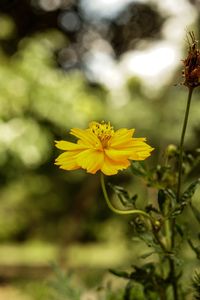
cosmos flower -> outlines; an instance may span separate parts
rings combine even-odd
[[[91,122],[86,130],[75,128],[71,129],[70,133],[79,139],[76,143],[65,141],[56,141],[56,147],[65,151],[60,155],[59,155],[55,162],[61,169],[68,170],[84,169],[89,173],[94,174],[99,170],[106,175],[112,175],[117,174],[119,170],[128,168],[130,164],[130,160],[145,160],[150,154],[153,148],[148,145],[145,138],[133,138],[134,129],[128,129],[124,128],[114,131],[113,127],[109,123],[101,122],[102,123],[95,122]]]

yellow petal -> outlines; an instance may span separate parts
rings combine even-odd
[[[105,152],[107,156],[111,159],[115,161],[120,161],[124,159],[126,160],[131,154],[132,153],[132,149],[127,149],[129,150],[125,149],[116,149],[108,148],[110,149],[105,149]]]
[[[154,149],[146,143],[144,142],[138,141],[135,139],[133,143],[133,146],[128,149],[132,149],[132,151],[129,157],[129,159],[136,160],[143,160],[149,156],[150,156],[150,154]]]
[[[54,141],[56,142],[56,146],[58,149],[65,150],[69,150],[73,151],[74,150],[78,150],[87,149],[87,146],[82,144],[81,145],[79,144],[74,143],[66,141],[62,141],[63,140],[59,141]]]
[[[100,170],[103,164],[104,160],[104,153],[101,151],[96,150],[92,149],[88,149],[88,150],[83,151],[77,155],[77,161],[81,168],[86,169],[88,173],[90,173],[94,174],[99,170]]]
[[[113,148],[120,147],[124,146],[132,140],[132,136],[135,130],[133,129],[131,129],[129,130],[124,128],[122,129],[117,130],[111,138],[109,142],[109,146]]]
[[[138,138],[132,138],[133,142],[136,142],[134,141],[139,142],[145,142],[146,140],[146,138],[142,137]]]
[[[117,162],[112,160],[108,157],[105,154],[104,160],[103,167],[102,165],[101,171],[106,175],[112,175],[117,174],[119,170],[126,169],[130,164],[131,163],[127,160],[124,160],[120,162],[121,161]]]
[[[56,158],[55,162],[60,162],[60,163],[66,160],[71,159],[75,157],[76,157],[77,154],[80,153],[80,149],[79,151],[67,151],[61,154]]]
[[[82,142],[83,143],[89,147],[96,148],[102,145],[101,144],[101,143],[97,136],[94,134],[89,130],[83,130],[78,128],[75,128],[71,129],[70,133],[80,139]]]
[[[153,148],[151,148],[151,150],[144,151],[140,151],[133,153],[129,156],[129,159],[134,160],[144,160],[148,157],[150,156],[151,152],[152,150],[153,152]]]
[[[63,153],[60,155],[59,155],[55,162],[55,164],[60,166],[61,169],[68,170],[74,170],[80,168],[80,166],[78,165],[76,157],[77,157],[77,152],[69,152],[71,151]]]
[[[154,148],[150,147],[148,144],[144,143],[143,145],[135,145],[125,148],[122,149],[124,150],[128,150],[126,151],[130,150],[131,152],[131,149],[133,153],[136,152],[142,152],[146,151],[150,152],[153,151]],[[119,150],[121,150],[120,148]]]
[[[128,134],[129,137],[132,137],[133,134],[135,130],[136,129],[132,129],[122,128],[117,130],[116,130],[114,134],[114,136],[118,137],[123,136]]]

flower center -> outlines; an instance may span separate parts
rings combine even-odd
[[[94,134],[99,138],[101,142],[103,147],[106,147],[108,142],[113,135],[114,134],[114,130],[112,126],[110,125],[110,121],[109,123],[105,123],[103,120],[101,123],[95,122],[91,122],[89,125],[89,127]]]

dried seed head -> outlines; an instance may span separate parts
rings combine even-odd
[[[188,87],[190,88],[194,88],[200,86],[200,51],[198,48],[198,43],[193,32],[189,32],[188,35],[188,41],[189,45],[188,54],[185,60],[183,60],[184,67],[183,72],[184,81],[183,84]]]

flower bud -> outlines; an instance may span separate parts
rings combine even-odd
[[[162,225],[160,220],[154,220],[153,225],[154,230],[157,232],[160,230],[161,226]]]
[[[174,156],[174,154],[178,153],[177,152],[177,146],[173,144],[169,144],[167,147],[166,152],[169,157]]]

